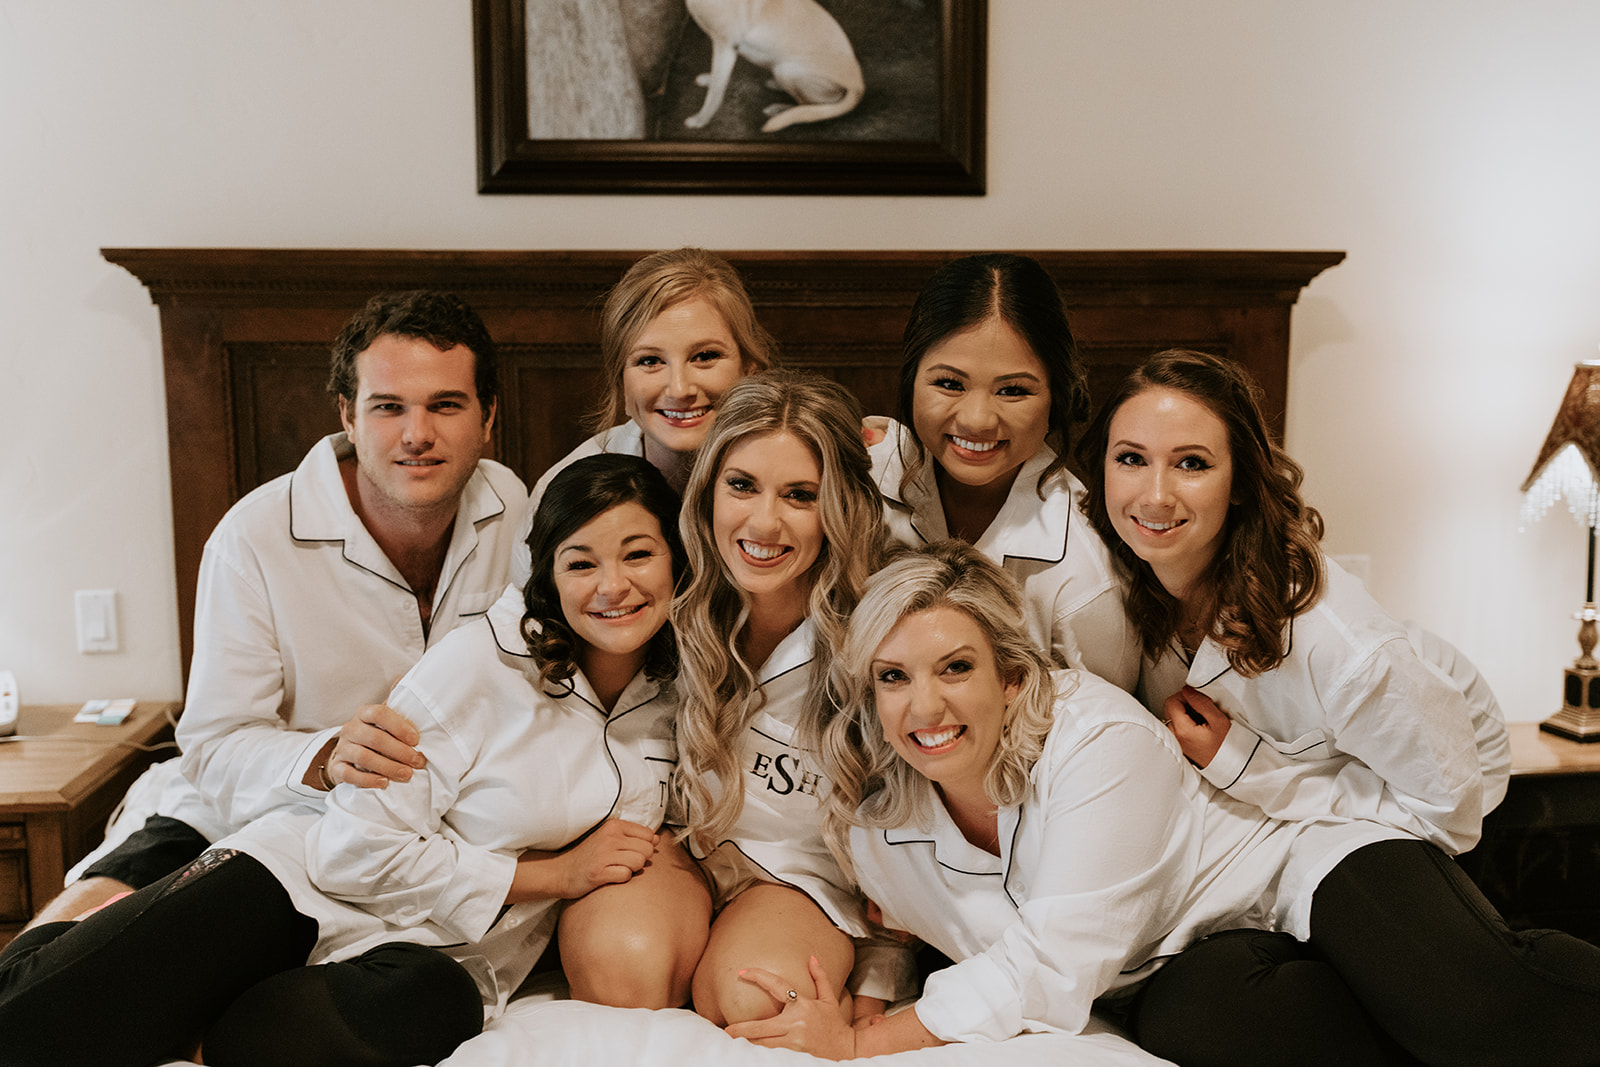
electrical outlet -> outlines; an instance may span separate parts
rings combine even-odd
[[[114,590],[99,590],[80,590],[75,593],[78,650],[82,653],[114,652],[120,650],[116,614],[116,595]]]

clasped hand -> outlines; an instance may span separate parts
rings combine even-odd
[[[758,1046],[790,1048],[834,1061],[856,1057],[856,1031],[841,1015],[839,995],[832,987],[825,970],[814,955],[807,962],[814,991],[791,990],[784,979],[762,967],[739,970],[740,978],[755,984],[783,1006],[778,1014],[769,1018],[732,1024],[725,1029],[731,1037],[747,1039]],[[876,1023],[882,1015],[857,1022],[860,1028]]]
[[[347,783],[363,788],[386,788],[390,781],[408,782],[416,771],[426,767],[427,759],[416,747],[420,740],[419,732],[411,722],[385,705],[364,705],[352,719],[342,726],[326,762],[328,777],[334,784]]]
[[[1163,718],[1177,740],[1184,755],[1202,770],[1215,758],[1231,726],[1231,721],[1225,712],[1208,696],[1188,684],[1164,702]]]

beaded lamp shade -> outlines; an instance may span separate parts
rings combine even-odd
[[[1600,362],[1584,362],[1578,364],[1550,431],[1528,477],[1521,488],[1525,496],[1522,513],[1524,523],[1540,519],[1557,500],[1565,499],[1574,517],[1591,529],[1600,524]]]
[[[1565,671],[1563,708],[1540,725],[1543,730],[1580,741],[1600,741],[1600,662],[1592,655],[1600,633],[1600,610],[1595,605],[1594,586],[1596,551],[1596,526],[1600,524],[1600,362],[1578,363],[1551,430],[1522,489],[1525,495],[1522,511],[1523,524],[1540,519],[1556,501],[1564,499],[1574,517],[1589,529],[1586,605],[1576,616],[1580,621],[1580,657]]]

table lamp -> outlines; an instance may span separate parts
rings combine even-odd
[[[1571,514],[1588,528],[1588,559],[1585,607],[1574,616],[1581,622],[1578,637],[1581,655],[1565,670],[1562,710],[1540,723],[1540,729],[1580,742],[1600,741],[1600,663],[1593,655],[1599,633],[1596,623],[1600,618],[1595,601],[1596,526],[1600,524],[1600,360],[1578,363],[1551,430],[1521,491],[1525,494],[1522,512],[1523,524],[1540,519],[1557,500],[1565,499]]]

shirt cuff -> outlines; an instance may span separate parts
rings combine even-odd
[[[517,858],[508,852],[468,847],[458,844],[458,865],[436,902],[429,919],[464,941],[476,943],[484,938],[503,909],[515,875]]]
[[[320,751],[327,742],[338,735],[342,725],[312,733],[291,767],[285,786],[292,793],[305,798],[321,799],[327,797],[327,792],[304,783],[305,778],[313,766]]]
[[[1217,753],[1201,773],[1211,784],[1225,791],[1237,783],[1258,747],[1262,742],[1260,737],[1237,720],[1233,720]]]
[[[921,1022],[934,1036],[946,1042],[1001,1041],[1020,1033],[1022,1028],[1020,992],[1006,974],[987,956],[977,955],[928,977],[923,995],[914,1008]]]

